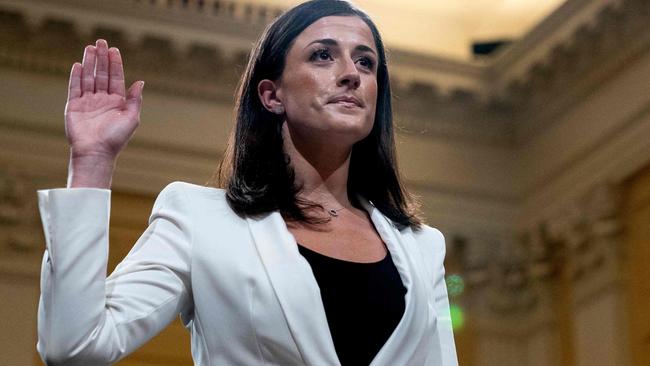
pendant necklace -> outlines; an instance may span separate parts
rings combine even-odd
[[[344,209],[346,207],[341,207],[343,208],[335,209],[330,209],[326,211],[330,214],[330,216],[334,217],[338,217],[338,211],[340,211]]]

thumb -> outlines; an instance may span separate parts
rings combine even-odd
[[[129,88],[127,92],[126,100],[129,106],[137,107],[139,110],[142,100],[143,89],[145,82],[143,81],[135,81]]]

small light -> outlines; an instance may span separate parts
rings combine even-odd
[[[464,325],[464,312],[460,306],[455,304],[451,304],[450,307],[450,313],[452,324],[452,329],[455,331],[460,330]]]
[[[446,281],[447,290],[450,297],[456,297],[462,294],[465,286],[463,278],[459,275],[454,274],[447,276]]]

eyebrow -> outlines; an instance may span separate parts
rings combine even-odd
[[[315,43],[319,43],[332,46],[338,46],[338,42],[336,40],[329,38],[323,38],[325,39],[320,39],[313,41],[306,46],[305,48]],[[357,50],[370,52],[376,55],[376,52],[371,48],[366,45],[359,45],[354,48]]]

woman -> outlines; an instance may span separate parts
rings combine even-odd
[[[178,315],[192,334],[192,356],[196,365],[456,365],[456,358],[444,279],[444,240],[440,232],[420,223],[409,208],[395,166],[389,81],[383,44],[376,28],[366,14],[341,0],[314,0],[291,9],[267,28],[252,54],[238,92],[236,129],[218,176],[224,190],[176,182],[166,187],[156,200],[147,230],[111,275],[106,279],[110,182],[117,155],[126,144],[138,124],[144,82],[137,82],[125,91],[120,53],[102,40],[86,48],[82,64],[73,65],[66,111],[66,130],[71,148],[68,188],[38,191],[47,247],[42,270],[38,352],[47,363],[73,365],[110,364],[132,352],[168,325]]]

